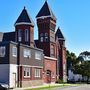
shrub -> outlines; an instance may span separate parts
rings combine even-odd
[[[59,79],[55,82],[58,83],[64,83],[62,79]]]

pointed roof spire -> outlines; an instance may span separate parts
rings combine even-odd
[[[49,17],[54,18],[52,19],[56,20],[56,18],[52,11],[47,2],[47,0],[46,0],[44,4],[39,12],[36,17],[36,18]]]
[[[58,39],[62,40],[66,40],[65,39],[59,27],[58,28],[56,32],[55,36],[59,38]]]
[[[34,26],[34,23],[28,13],[25,7],[24,5],[24,8],[21,13],[17,20],[16,19],[15,26],[18,25],[22,24],[26,24]]]
[[[25,9],[26,9],[25,5],[24,8]]]

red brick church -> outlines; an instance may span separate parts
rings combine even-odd
[[[65,78],[66,74],[66,52],[65,43],[65,39],[59,27],[56,32],[56,18],[54,14],[50,8],[47,2],[48,1],[46,1],[43,6],[39,12],[36,17],[38,29],[38,38],[40,39],[36,40],[36,46],[41,49],[43,49],[45,57],[44,55],[44,72],[51,74],[49,75],[50,81],[55,81],[56,77],[56,76],[64,80],[65,80],[66,76]],[[45,82],[49,82],[47,80],[47,76],[44,77]]]
[[[13,32],[4,33],[0,33],[0,74],[1,74],[0,79],[0,84],[3,80],[3,83],[5,83],[9,85],[9,87],[25,87],[42,84],[45,83],[50,83],[55,82],[59,79],[63,79],[63,80],[65,83],[67,79],[66,74],[66,54],[65,39],[59,27],[56,31],[56,18],[54,14],[48,4],[46,0],[44,4],[42,7],[36,17],[37,24],[38,28],[38,40],[34,40],[34,23],[28,13],[25,7],[24,8],[15,23],[15,31]],[[8,72],[8,74],[3,73],[5,72]]]

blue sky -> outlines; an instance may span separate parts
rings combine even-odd
[[[66,45],[67,49],[73,52],[77,55],[81,52],[86,50],[90,51],[90,0],[48,0],[49,5],[57,18],[57,25],[56,29],[59,26],[61,28],[62,32],[64,35],[66,39]],[[41,8],[45,1],[46,0],[1,0],[0,3],[0,32],[7,32],[14,31],[14,24],[16,20],[21,12],[24,6],[26,6],[26,8],[28,11],[28,12],[32,18],[35,23],[35,33],[34,38],[37,39],[37,28],[35,16],[36,16],[38,12]]]

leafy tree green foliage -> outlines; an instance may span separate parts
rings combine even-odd
[[[88,61],[84,59],[87,59],[88,56],[90,56],[90,52],[86,51],[85,51],[81,53],[80,54],[76,61],[79,61],[77,63],[73,65],[73,72],[76,74],[80,74],[84,77],[85,75],[87,78],[87,83],[90,77],[90,61],[88,59]]]
[[[66,56],[67,62],[67,76],[68,74],[68,69],[73,66],[76,62],[76,57],[75,53],[71,52],[71,53],[67,50]]]
[[[86,51],[82,52],[81,52],[79,56],[81,56],[86,62],[88,58],[89,61],[90,57],[90,52]]]

